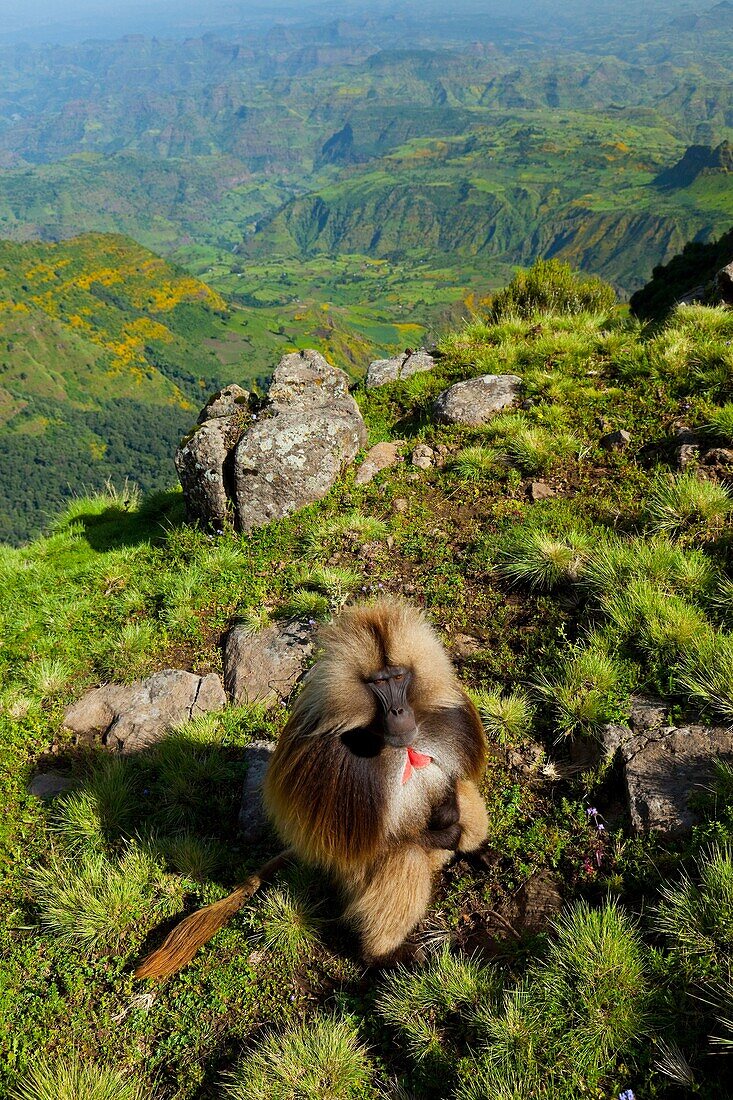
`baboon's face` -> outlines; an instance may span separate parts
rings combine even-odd
[[[378,719],[381,723],[385,743],[397,748],[407,748],[414,739],[417,724],[413,708],[410,702],[409,689],[413,678],[411,670],[405,666],[387,666],[376,673],[365,682],[377,703],[378,707]]]

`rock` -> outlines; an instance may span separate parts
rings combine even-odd
[[[516,911],[511,922],[514,927],[524,933],[536,933],[546,929],[552,920],[557,917],[562,908],[561,880],[549,870],[543,869],[537,872],[520,887],[515,899]]]
[[[432,448],[424,444],[419,444],[414,449],[411,456],[411,461],[413,465],[425,470],[431,468],[435,463],[435,453]]]
[[[401,461],[400,448],[404,445],[404,441],[397,441],[393,442],[384,442],[377,444],[369,450],[355,476],[355,484],[360,485],[368,484],[382,470],[392,466]]]
[[[262,799],[262,790],[266,773],[275,745],[269,741],[257,740],[245,748],[245,756],[248,767],[243,787],[238,820],[240,831],[247,842],[256,843],[264,839],[269,830],[269,822]]]
[[[697,465],[700,455],[700,447],[693,444],[684,444],[677,449],[677,464],[680,469],[684,469],[687,467]]]
[[[695,822],[695,816],[688,804],[688,797],[709,783],[712,776],[714,760],[720,756],[733,756],[733,730],[721,727],[708,727],[694,724],[678,727],[667,724],[667,713],[661,701],[635,696],[628,726],[610,724],[604,728],[602,744],[608,758],[618,755],[622,765],[632,825],[637,833],[656,831],[672,834],[687,832]]]
[[[556,491],[550,485],[544,482],[531,482],[528,488],[528,495],[532,501],[540,501],[556,496]]]
[[[477,425],[484,423],[503,408],[514,404],[518,397],[522,381],[517,375],[487,375],[457,383],[439,395],[434,404],[435,415],[440,420],[446,423]]]
[[[248,409],[251,397],[250,392],[235,384],[231,384],[213,395],[201,411],[198,418],[198,424],[214,419],[234,416],[244,409]]]
[[[275,370],[266,400],[258,413],[253,410],[249,394],[239,386],[230,386],[213,397],[201,412],[197,429],[181,443],[174,460],[184,493],[188,519],[218,532],[231,525],[241,532],[282,517],[324,496],[343,468],[366,442],[366,429],[356,403],[350,395],[348,375],[329,365],[317,351],[308,350],[284,356]]]
[[[399,514],[404,514],[408,509],[409,505],[407,499],[399,497],[401,498],[395,498],[392,503],[392,512]]]
[[[324,496],[346,465],[366,442],[366,429],[357,405],[348,392],[348,375],[332,367],[316,351],[284,356],[274,374],[265,417],[252,425],[236,446],[234,454],[234,510],[237,529],[245,532],[291,513]]]
[[[73,779],[57,771],[50,771],[36,774],[31,781],[28,788],[30,794],[45,801],[50,800],[74,786]]]
[[[705,465],[718,466],[729,466],[733,465],[733,450],[721,447],[715,447],[710,449],[703,455],[703,461]]]
[[[272,703],[286,700],[302,675],[306,663],[312,652],[314,628],[303,620],[293,619],[286,622],[274,623],[254,633],[241,624],[235,624],[227,634],[223,650],[224,682],[226,692],[233,701],[239,703]]]
[[[412,352],[406,352],[399,356],[389,359],[376,360],[371,363],[368,369],[365,381],[366,388],[371,389],[408,377],[417,373],[433,369],[435,362],[431,355],[422,349]]]
[[[220,401],[220,407],[224,407],[222,395],[217,395],[212,406],[205,407],[200,416],[200,424],[190,436],[181,443],[175,455],[174,462],[182,486],[188,522],[197,522],[209,530],[220,532],[232,526],[234,520],[230,496],[231,473],[228,469],[228,456],[246,429],[250,411],[246,405],[237,406],[233,413],[219,417],[206,416],[208,410]],[[227,387],[231,391],[240,387]]]
[[[65,710],[64,726],[81,737],[101,736],[103,744],[115,751],[128,753],[141,750],[158,741],[168,728],[206,712],[221,709],[226,705],[226,696],[219,676],[213,673],[203,677],[186,671],[168,669],[156,673],[144,680],[128,685],[107,684],[92,690]]]
[[[716,278],[716,288],[722,301],[728,305],[733,305],[733,261],[718,271]]]
[[[450,644],[450,648],[452,652],[456,657],[461,658],[471,657],[482,649],[482,641],[474,636],[461,633],[453,635]]]
[[[601,437],[600,442],[600,446],[607,450],[621,450],[630,444],[632,438],[630,433],[622,428],[611,432]]]

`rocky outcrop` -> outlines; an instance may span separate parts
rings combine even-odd
[[[403,379],[415,374],[433,369],[435,362],[432,356],[423,349],[415,351],[406,351],[401,355],[393,358],[376,360],[370,364],[366,374],[365,383],[366,388],[370,389]]]
[[[144,680],[127,685],[107,684],[92,690],[65,710],[64,726],[84,739],[101,738],[103,744],[114,751],[128,753],[143,749],[158,741],[167,729],[205,712],[222,709],[227,703],[221,679],[215,674],[200,676],[186,671],[169,669],[156,673]]]
[[[254,633],[242,624],[235,624],[226,637],[223,656],[225,689],[230,698],[237,703],[271,703],[287,700],[301,676],[313,649],[313,627],[305,620],[293,619],[286,622],[272,624]]]
[[[502,409],[515,403],[519,395],[521,386],[521,378],[515,375],[506,375],[487,375],[456,383],[439,395],[434,404],[434,411],[437,418],[443,422],[452,424],[481,425]]]
[[[689,804],[690,797],[710,783],[714,760],[720,756],[733,758],[733,731],[727,728],[703,726],[698,724],[675,726],[668,723],[667,711],[661,701],[635,696],[628,725],[609,724],[603,731],[603,748],[608,758],[618,758],[622,769],[632,826],[639,834],[654,831],[676,834],[688,831],[695,822],[695,815]]]
[[[733,307],[733,261],[718,271],[716,278],[716,288],[722,302]]]
[[[309,350],[284,356],[274,373],[265,403],[255,412],[249,403],[243,415],[235,396],[233,409],[225,403],[211,402],[203,412],[212,414],[179,449],[175,461],[186,499],[189,517],[216,531],[229,524],[243,532],[285,516],[324,496],[346,465],[366,441],[366,429],[356,403],[349,393],[349,378],[343,371],[330,366],[318,352]]]
[[[175,465],[183,490],[188,521],[200,523],[208,529],[220,532],[232,524],[233,518],[228,481],[231,475],[227,469],[227,459],[244,432],[250,419],[250,394],[239,386],[231,385],[213,396],[201,412],[196,429],[182,443],[175,455]]]

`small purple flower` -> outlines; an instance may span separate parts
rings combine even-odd
[[[593,807],[588,807],[586,811],[587,816],[594,818],[598,816],[598,812],[597,808]]]
[[[600,822],[596,822],[596,826],[599,832],[601,832],[605,831],[605,825]]]
[[[635,1095],[632,1089],[622,1091],[619,1095],[619,1100],[635,1100]]]

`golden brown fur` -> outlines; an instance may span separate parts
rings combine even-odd
[[[429,903],[434,874],[458,851],[472,851],[481,845],[487,834],[486,810],[476,785],[485,765],[486,743],[478,714],[460,685],[446,651],[420,611],[396,600],[384,600],[348,610],[321,632],[322,654],[307,676],[273,756],[265,782],[265,803],[288,849],[225,899],[188,917],[137,970],[138,977],[160,977],[178,970],[282,863],[294,856],[330,872],[346,896],[345,915],[359,932],[365,957],[376,960],[393,954],[421,919]],[[367,681],[380,671],[397,665],[410,671],[407,701],[415,719],[415,733],[408,732],[409,747],[430,760],[403,782],[407,748],[393,746],[384,739],[381,712]]]
[[[422,613],[407,605],[387,600],[347,611],[322,633],[323,653],[307,677],[273,757],[265,784],[266,804],[280,834],[304,861],[325,868],[336,878],[347,898],[346,916],[358,927],[366,957],[383,957],[396,949],[419,921],[428,905],[434,872],[447,862],[453,850],[429,846],[429,827],[433,810],[456,792],[461,851],[477,849],[487,835],[486,811],[475,784],[484,769],[486,746],[479,717],[459,683],[446,652]],[[369,747],[378,712],[365,680],[385,666],[405,666],[412,671],[410,699],[418,726],[413,748],[433,758],[433,763],[401,784],[406,750],[384,746],[374,753],[354,752],[350,745]]]

